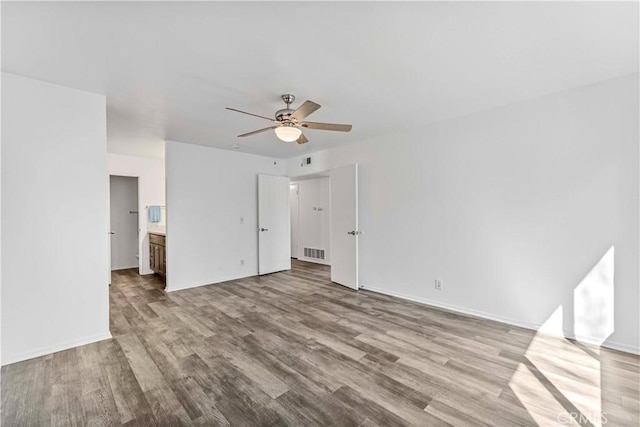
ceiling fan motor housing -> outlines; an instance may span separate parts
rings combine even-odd
[[[283,94],[281,97],[283,101],[287,104],[287,108],[279,110],[275,113],[275,117],[277,121],[282,122],[286,122],[290,121],[290,116],[295,110],[291,109],[290,106],[295,100],[295,96],[292,94]]]
[[[291,115],[295,110],[288,108],[279,110],[275,113],[275,117],[277,121],[282,122],[289,121]]]

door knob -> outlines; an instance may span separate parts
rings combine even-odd
[[[268,231],[268,229],[266,228],[259,228],[258,231],[265,232],[263,231]]]
[[[363,233],[359,231],[349,231],[351,232],[347,232],[347,234],[357,236],[357,235],[361,235]]]
[[[108,233],[108,234],[113,235],[116,233],[112,231],[111,231],[109,232]]]

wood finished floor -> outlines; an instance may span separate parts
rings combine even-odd
[[[140,277],[132,270],[114,272],[111,290],[111,332],[115,338],[3,367],[2,372],[2,426],[47,425],[118,425],[351,426],[528,425],[639,426],[639,357],[589,346],[490,321],[464,316],[365,291],[356,292],[331,283],[327,267],[295,261],[291,271],[164,294],[158,278]]]

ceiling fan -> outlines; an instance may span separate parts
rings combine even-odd
[[[285,94],[281,96],[287,108],[276,111],[275,118],[271,118],[227,107],[226,109],[262,118],[278,123],[272,126],[254,131],[238,135],[238,137],[245,137],[267,131],[273,129],[280,140],[287,142],[291,142],[295,141],[299,144],[303,144],[309,141],[302,132],[301,128],[335,131],[348,132],[352,129],[352,125],[344,124],[323,123],[303,121],[303,119],[310,115],[321,107],[320,105],[308,100],[294,110],[289,107],[295,101],[295,96],[291,94]]]

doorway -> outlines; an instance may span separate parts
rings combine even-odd
[[[298,260],[328,266],[330,270],[331,281],[356,290],[360,287],[359,274],[359,241],[362,233],[359,229],[358,212],[358,164],[349,164],[318,173],[291,178],[292,185],[290,189],[292,236],[296,236],[291,244],[292,248],[297,248],[296,255]]]
[[[331,267],[330,222],[331,211],[330,202],[330,177],[328,172],[295,178],[291,180],[290,189],[291,235],[291,257],[298,260],[327,266]]]
[[[135,268],[139,268],[139,216],[138,193],[138,177],[133,177],[110,175],[110,261],[111,271]]]

